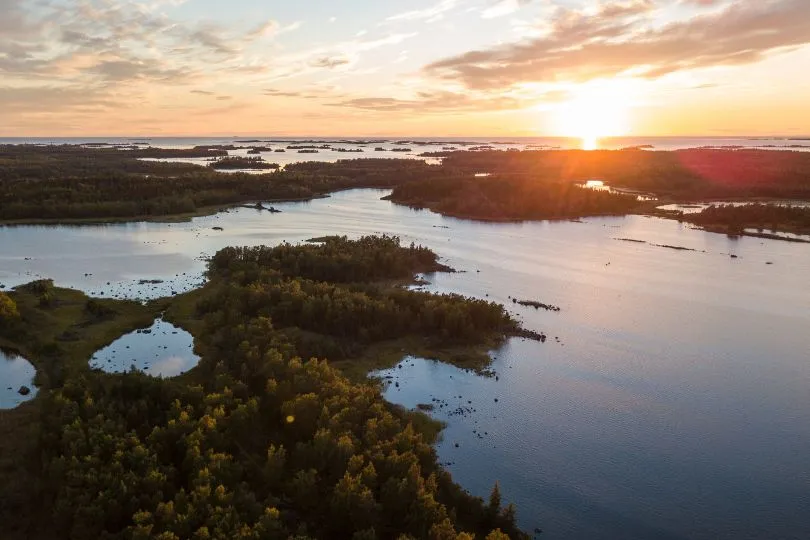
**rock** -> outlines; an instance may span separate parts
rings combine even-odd
[[[221,227],[218,227],[219,226],[215,227],[212,227],[212,230],[218,231],[222,231],[225,230]]]
[[[31,393],[31,389],[24,385],[19,388],[18,393],[23,396],[27,396]]]

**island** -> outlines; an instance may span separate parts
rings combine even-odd
[[[218,170],[276,170],[280,169],[280,165],[276,163],[270,163],[266,162],[260,157],[245,157],[231,156],[229,157],[224,157],[208,164],[208,167]]]
[[[789,237],[777,236],[764,232],[766,230],[776,233],[789,233],[799,235],[810,235],[810,206],[795,206],[789,203],[771,204],[754,203],[738,205],[727,204],[711,205],[697,213],[679,213],[678,219],[698,225],[706,230],[722,233],[734,236],[746,235],[780,239],[790,239]]]
[[[495,221],[566,219],[606,215],[653,214],[678,220],[681,216],[655,209],[669,202],[690,203],[718,200],[759,202],[793,200],[810,202],[810,152],[706,149],[667,151],[633,149],[610,151],[548,150],[496,151],[480,145],[477,150],[442,151],[440,165],[413,159],[351,159],[328,163],[309,161],[280,166],[257,157],[221,156],[228,148],[211,146],[179,151],[155,149],[125,150],[111,147],[0,145],[0,223],[39,223],[149,219],[184,219],[258,201],[273,202],[307,200],[348,188],[391,188],[389,199],[395,203],[432,210],[448,216]],[[150,154],[209,156],[207,165],[144,160],[144,151]],[[325,145],[288,145],[300,152],[316,152]],[[271,174],[250,174],[242,169],[275,171]],[[587,189],[590,182],[605,189]]]
[[[164,538],[225,537],[288,538],[299,534],[314,538],[448,538],[529,539],[515,524],[515,507],[502,505],[497,484],[487,502],[465,493],[439,464],[432,444],[442,426],[418,410],[409,411],[385,402],[378,382],[367,380],[368,370],[396,365],[405,354],[421,354],[473,369],[484,369],[489,361],[485,351],[522,330],[500,305],[454,295],[438,295],[406,289],[416,273],[449,271],[431,250],[384,236],[353,240],[330,236],[302,245],[221,249],[209,262],[209,283],[189,293],[145,303],[92,299],[43,281],[18,288],[1,299],[9,314],[0,320],[0,334],[7,344],[23,350],[37,369],[38,397],[12,410],[0,412],[0,479],[6,487],[0,508],[6,538]],[[138,370],[115,375],[87,366],[92,351],[131,329],[147,327],[156,314],[193,334],[200,362],[193,370],[174,378],[152,377]],[[30,456],[25,467],[13,466],[16,456]]]

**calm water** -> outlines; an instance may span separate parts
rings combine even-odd
[[[570,149],[581,148],[586,144],[590,150],[593,141],[586,142],[577,138],[545,137],[521,137],[501,138],[483,137],[461,138],[342,138],[250,136],[246,137],[213,137],[191,138],[186,137],[102,138],[0,138],[0,144],[103,144],[128,145],[138,142],[161,148],[190,148],[200,145],[231,145],[243,148],[267,146],[273,149],[286,147],[290,145],[329,145],[335,148],[353,149],[362,148],[364,153],[321,151],[316,154],[300,154],[295,150],[288,150],[284,153],[262,153],[264,159],[282,164],[299,161],[325,161],[363,157],[385,157],[408,158],[425,151],[440,151],[444,149],[462,149],[488,145],[498,149],[516,148],[523,149]],[[799,151],[810,151],[810,138],[790,138],[780,137],[762,138],[740,137],[617,137],[601,139],[595,142],[596,147],[603,149],[620,149],[630,147],[643,147],[656,150],[672,150],[703,147],[722,148],[740,148],[789,149]],[[391,152],[395,148],[410,148],[412,152]],[[245,151],[237,151],[234,155],[245,155]],[[377,147],[384,148],[383,152],[376,151]]]
[[[530,530],[539,525],[549,539],[750,538],[810,538],[810,282],[810,246],[751,238],[734,240],[666,220],[638,216],[586,219],[579,222],[488,224],[451,219],[378,200],[388,192],[359,189],[312,202],[277,205],[284,213],[272,214],[243,208],[181,224],[146,223],[72,227],[21,226],[0,228],[0,283],[11,287],[42,275],[98,295],[147,298],[198,287],[206,256],[227,245],[275,244],[329,234],[394,233],[432,248],[461,273],[431,275],[429,290],[456,292],[503,302],[530,327],[551,337],[545,344],[513,339],[494,354],[499,379],[484,379],[444,366],[413,358],[396,373],[400,387],[387,390],[388,399],[410,406],[437,399],[449,405],[434,412],[450,424],[437,451],[461,485],[484,497],[499,479],[505,499],[517,503],[521,525]],[[509,296],[559,305],[560,313],[512,305]],[[161,279],[161,284],[138,284],[142,279]],[[672,250],[666,245],[689,248],[695,251]],[[462,414],[449,414],[463,404]]]
[[[24,402],[34,398],[37,393],[37,389],[33,384],[33,380],[35,373],[34,367],[26,360],[20,356],[0,349],[0,409],[10,409],[15,407]],[[31,391],[27,396],[23,396],[18,392],[23,385],[28,387]]]
[[[94,354],[90,362],[91,367],[98,368],[110,373],[119,373],[129,371],[133,368],[155,376],[166,377],[173,377],[188,371],[197,365],[200,358],[193,353],[193,337],[187,332],[158,318],[150,328],[138,330],[124,336]]]

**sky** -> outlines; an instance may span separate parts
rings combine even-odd
[[[250,135],[339,136],[653,136],[810,135],[810,0],[66,0],[0,0],[0,136],[246,136]]]

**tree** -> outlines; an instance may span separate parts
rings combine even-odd
[[[20,318],[20,315],[16,304],[13,299],[6,294],[7,293],[0,292],[0,324],[5,324],[16,320]]]

